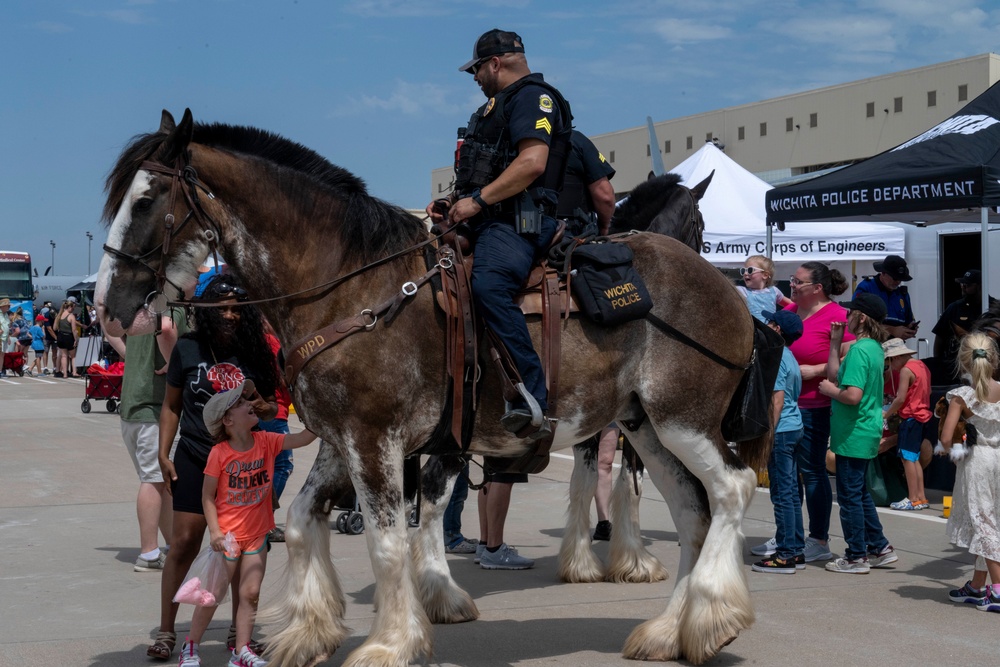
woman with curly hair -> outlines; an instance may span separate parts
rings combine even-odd
[[[218,392],[237,388],[244,380],[253,379],[257,392],[247,397],[259,419],[272,419],[277,413],[275,394],[278,379],[276,361],[265,338],[262,316],[254,306],[240,303],[248,299],[247,294],[232,275],[216,275],[207,285],[200,298],[214,306],[194,308],[194,330],[178,339],[168,363],[166,389],[159,425],[159,462],[165,478],[169,481],[173,502],[172,545],[165,558],[161,586],[161,625],[154,642],[146,654],[158,660],[168,660],[176,644],[175,622],[178,606],[172,599],[200,549],[207,525],[202,504],[203,472],[214,440],[205,427],[202,412],[207,401]],[[238,580],[232,586],[234,613],[238,602]],[[170,452],[179,429],[180,434],[175,451]]]

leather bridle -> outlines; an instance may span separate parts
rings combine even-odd
[[[145,307],[156,315],[164,312],[168,305],[163,289],[169,282],[181,295],[184,290],[166,276],[167,256],[170,252],[172,239],[177,234],[193,219],[201,228],[205,239],[209,244],[212,253],[217,256],[217,246],[220,236],[220,227],[203,208],[198,193],[199,188],[210,199],[215,199],[214,195],[198,178],[196,170],[187,162],[186,155],[182,153],[177,159],[173,168],[148,160],[140,164],[140,169],[169,175],[171,179],[168,210],[164,217],[163,242],[141,255],[130,254],[104,243],[103,250],[108,254],[149,271],[155,276],[156,289],[146,296]],[[188,205],[188,213],[178,225],[173,212],[179,191]],[[158,266],[154,267],[150,262],[155,260],[158,253]]]

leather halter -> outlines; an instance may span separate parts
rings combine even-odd
[[[108,254],[143,268],[153,273],[156,280],[156,289],[146,297],[146,308],[159,315],[167,308],[166,299],[157,299],[164,294],[164,288],[168,282],[182,295],[184,290],[166,277],[167,256],[170,252],[172,237],[183,229],[193,218],[202,229],[213,254],[215,255],[220,234],[219,226],[204,210],[198,195],[199,188],[213,201],[216,197],[198,178],[196,170],[187,161],[187,155],[182,153],[177,159],[173,168],[149,160],[142,162],[139,169],[169,175],[171,179],[168,210],[164,217],[164,232],[162,242],[142,255],[134,255],[104,244],[102,249]],[[173,210],[180,190],[188,206],[188,212],[180,224],[176,224]],[[159,253],[158,267],[154,267],[149,263]]]

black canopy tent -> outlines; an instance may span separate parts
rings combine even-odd
[[[766,196],[767,224],[783,227],[785,222],[831,220],[897,221],[923,226],[947,222],[980,222],[982,229],[982,269],[985,287],[989,284],[989,257],[987,235],[990,224],[1000,222],[1000,113],[1000,85],[999,81],[952,116],[924,133],[894,148],[834,172],[807,181],[769,190]],[[988,289],[983,289],[983,309],[988,307]]]

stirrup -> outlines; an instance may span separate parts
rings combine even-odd
[[[537,428],[542,426],[544,419],[543,413],[537,401],[532,394],[528,392],[523,382],[519,382],[516,386],[517,390],[526,404],[531,413],[531,425]],[[512,409],[511,403],[505,401],[505,411],[508,412]]]

